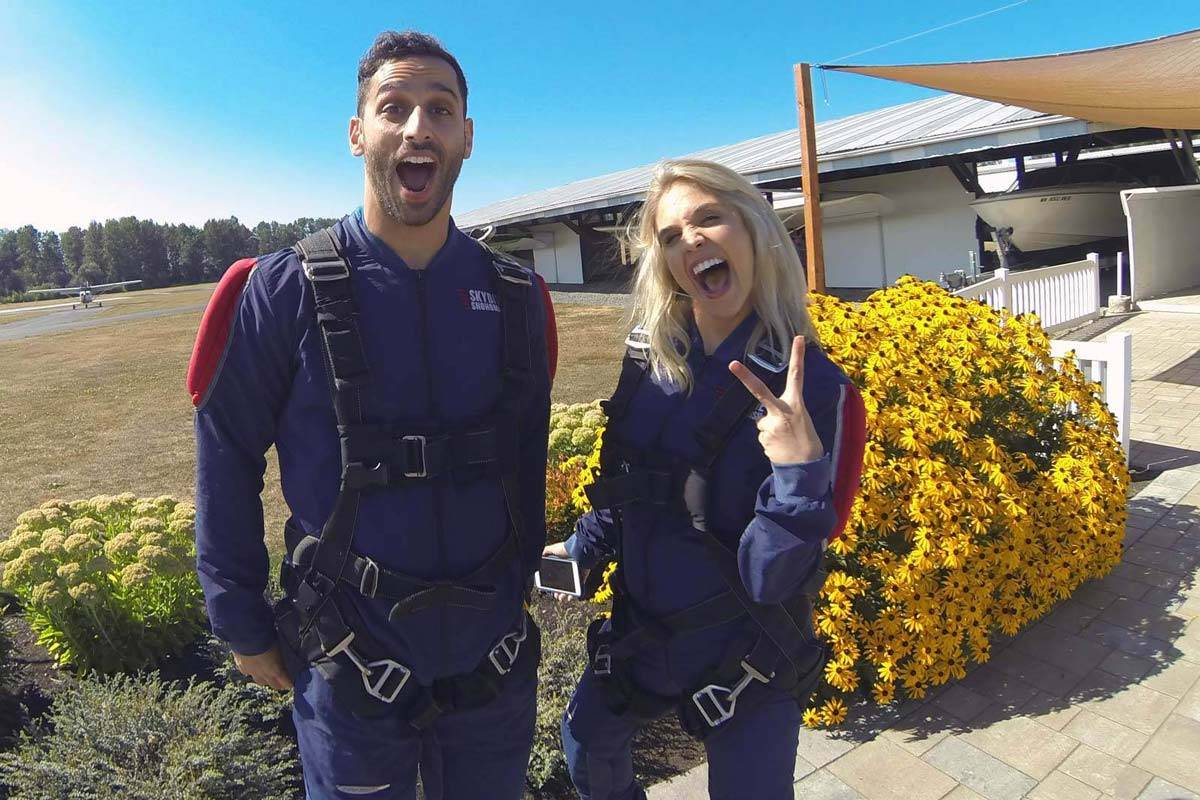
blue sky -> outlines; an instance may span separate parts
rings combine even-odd
[[[354,104],[356,62],[380,29],[412,27],[436,34],[460,60],[468,77],[477,144],[460,177],[453,207],[460,212],[515,195],[795,126],[791,64],[799,61],[824,62],[1003,5],[1014,0],[863,0],[859,2],[651,2],[632,4],[497,2],[360,4],[289,2],[0,2],[0,229],[28,223],[55,230],[127,213],[164,222],[193,222],[233,214],[248,224],[306,216],[338,216],[362,201],[361,163],[346,151],[346,126]],[[1033,55],[1117,44],[1200,27],[1194,2],[1107,0],[1030,0],[1002,12],[857,57],[856,63],[962,60]],[[827,79],[828,103],[819,102],[818,121],[928,96],[925,90],[854,76],[833,75]],[[817,77],[815,95],[826,92]]]

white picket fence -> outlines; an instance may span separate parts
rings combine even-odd
[[[991,278],[956,291],[954,295],[968,299],[977,299],[996,309],[1006,309],[1015,314],[1035,312],[1048,333],[1082,324],[1100,317],[1100,296],[1098,254],[1089,252],[1086,260],[1021,272],[998,269]],[[1131,370],[1132,336],[1127,333],[1113,333],[1105,341],[1086,341],[1051,340],[1051,354],[1061,358],[1074,350],[1077,363],[1087,376],[1101,384],[1104,400],[1117,419],[1120,442],[1129,462],[1130,446]]]
[[[993,277],[954,292],[956,296],[968,299],[978,299],[997,309],[1006,309],[1015,314],[1037,313],[1046,332],[1052,332],[1090,321],[1100,316],[1100,292],[1098,254],[1092,253],[1084,260],[1032,270],[1015,272],[1005,269],[997,269]]]
[[[1111,333],[1104,341],[1087,341],[1051,340],[1051,355],[1061,358],[1074,351],[1075,359],[1084,373],[1103,387],[1103,398],[1117,419],[1119,439],[1129,464],[1130,447],[1131,375],[1132,333]]]

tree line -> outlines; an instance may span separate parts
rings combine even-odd
[[[129,216],[102,222],[92,221],[85,229],[75,225],[64,232],[40,231],[30,224],[13,230],[0,230],[0,299],[17,300],[25,290],[141,279],[145,288],[216,281],[235,260],[288,247],[315,230],[335,223],[335,219],[301,218],[290,223],[262,222],[250,230],[235,217],[209,220],[199,227],[186,224],[162,224]]]

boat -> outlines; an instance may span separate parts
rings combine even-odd
[[[894,202],[884,195],[870,192],[863,193],[828,191],[822,191],[820,201],[821,212],[823,221],[829,223],[884,216],[890,213],[894,208]],[[772,202],[776,213],[789,231],[804,227],[804,194],[799,192],[776,192]]]
[[[1010,228],[1009,240],[1021,251],[1028,252],[1075,246],[1098,240],[1124,236],[1126,232],[1126,220],[1120,200],[1120,190],[1132,187],[1128,182],[1092,182],[1016,190],[977,199],[970,204],[980,218],[996,229]]]

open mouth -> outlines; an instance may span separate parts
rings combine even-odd
[[[703,295],[709,299],[717,298],[728,290],[731,280],[731,271],[727,262],[721,259],[711,258],[692,266],[692,273]]]
[[[437,169],[437,162],[432,156],[418,154],[403,157],[397,166],[396,171],[402,185],[407,191],[414,193],[424,192],[429,186]]]

